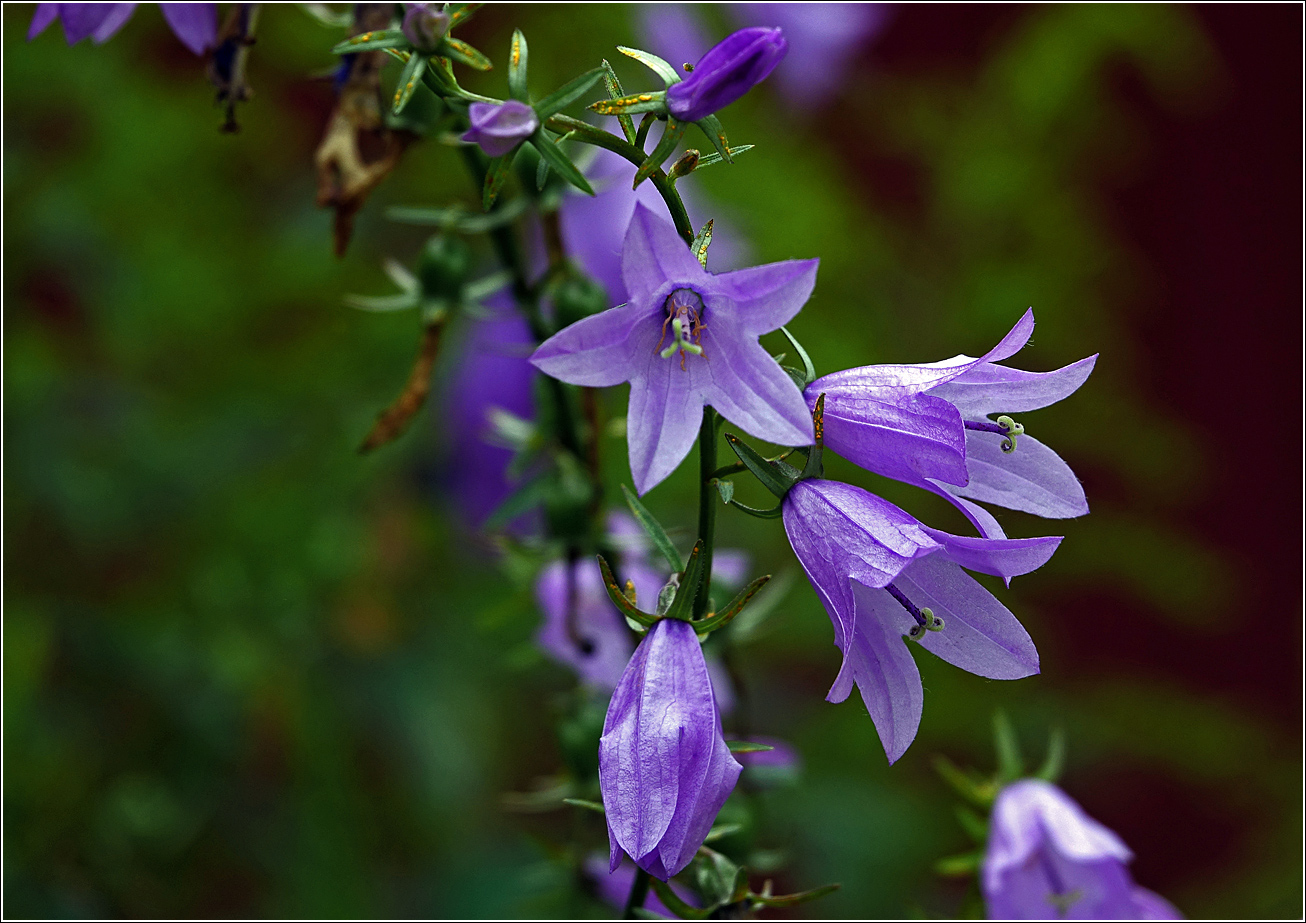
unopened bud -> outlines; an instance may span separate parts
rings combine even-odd
[[[700,157],[700,152],[696,149],[689,149],[673,164],[669,175],[674,178],[686,175],[694,171],[698,164]]]

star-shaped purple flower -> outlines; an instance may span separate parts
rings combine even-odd
[[[543,373],[578,386],[605,387],[631,382],[627,427],[631,468],[637,490],[641,495],[669,475],[687,455],[699,431],[702,407],[709,405],[749,434],[778,445],[809,445],[812,441],[811,419],[798,388],[756,339],[786,323],[796,315],[813,291],[818,260],[786,261],[715,275],[706,271],[672,228],[641,203],[636,205],[622,253],[622,275],[630,302],[572,324],[543,343],[531,359]]]
[[[1086,814],[1081,807],[1056,786],[1038,779],[1025,779],[1004,787],[995,800],[981,882],[990,919],[1181,919],[1180,913],[1161,896],[1135,885],[1126,866],[1133,854],[1116,834]]]
[[[845,658],[827,699],[841,703],[857,685],[891,763],[900,758],[915,737],[924,704],[920,675],[903,636],[908,636],[945,661],[977,675],[995,679],[1014,679],[1038,673],[1038,654],[1028,634],[1012,613],[961,568],[1008,578],[1034,570],[1048,560],[1062,539],[1055,537],[998,540],[956,536],[925,526],[900,508],[860,488],[830,480],[812,479],[797,482],[783,500],[783,521],[790,544],[835,625],[835,641]]]
[[[1034,330],[1033,312],[1029,309],[997,346],[980,358],[961,356],[931,364],[870,366],[837,372],[813,381],[804,391],[809,407],[824,393],[825,445],[867,470],[933,490],[957,505],[987,538],[1002,538],[1005,534],[990,513],[973,501],[995,504],[1049,518],[1070,518],[1088,513],[1084,490],[1067,464],[1054,452],[1018,428],[1013,431],[1003,425],[1009,418],[988,419],[990,414],[1012,414],[1042,408],[1071,395],[1087,378],[1096,362],[1096,354],[1053,372],[1033,373],[996,364],[1020,351]]]

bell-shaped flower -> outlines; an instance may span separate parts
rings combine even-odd
[[[533,108],[517,100],[508,100],[497,104],[475,102],[469,108],[470,129],[461,136],[462,140],[478,144],[488,157],[497,157],[507,154],[532,135],[539,128],[539,119]]]
[[[780,28],[745,28],[731,34],[704,54],[685,79],[668,87],[666,98],[667,107],[673,117],[681,121],[694,122],[709,116],[738,99],[768,76],[784,57],[788,46]]]
[[[71,46],[89,36],[98,45],[112,37],[130,18],[139,4],[133,3],[40,3],[29,26],[28,39],[32,39],[57,19],[61,20],[67,41]],[[215,45],[217,40],[217,3],[175,3],[171,4],[159,4],[164,17],[174,34],[197,56]]]
[[[1115,833],[1087,815],[1080,806],[1055,785],[1038,779],[1022,779],[1000,790],[993,807],[989,838],[981,875],[981,885],[990,919],[1181,919],[1179,912],[1159,895],[1135,885],[1126,866],[1133,854]]]
[[[758,342],[759,335],[776,329],[796,315],[813,291],[818,260],[787,261],[720,274],[708,273],[671,226],[642,204],[636,204],[622,253],[622,274],[629,302],[572,324],[541,344],[531,361],[547,375],[574,384],[596,388],[631,382],[627,426],[630,461],[635,486],[641,495],[669,475],[688,454],[698,434],[703,406],[710,405],[749,434],[779,445],[804,445],[812,443],[812,419],[795,384]]]
[[[436,51],[441,41],[448,33],[450,22],[450,15],[442,10],[444,4],[420,2],[405,4],[406,9],[402,24],[402,30],[405,36],[418,51],[429,54]]]
[[[655,623],[641,641],[612,695],[599,745],[600,783],[610,840],[610,870],[617,870],[624,852],[651,875],[664,881],[684,869],[702,844],[716,816],[736,784],[742,767],[732,756],[725,741],[710,677],[694,627],[687,621],[667,617]]]
[[[856,683],[891,763],[898,759],[916,736],[924,703],[920,675],[904,639],[912,638],[940,658],[971,673],[994,679],[1014,679],[1038,673],[1038,653],[1023,626],[991,593],[963,572],[963,568],[1007,578],[1032,571],[1048,560],[1062,539],[1055,537],[998,540],[957,536],[927,527],[896,506],[860,488],[827,479],[800,480],[788,491],[781,508],[788,540],[834,624],[836,644],[843,653],[842,667],[827,697],[832,703],[845,700]]]
[[[1089,377],[1096,355],[1049,373],[1028,372],[995,364],[1019,352],[1034,330],[1033,310],[1029,310],[995,348],[979,359],[962,355],[936,363],[913,365],[878,365],[840,371],[813,381],[804,391],[810,408],[825,393],[825,446],[872,472],[931,489],[957,505],[987,538],[1003,538],[1004,534],[990,513],[973,501],[991,503],[1049,518],[1072,518],[1089,512],[1083,488],[1069,467],[1055,452],[1022,431],[1024,427],[1005,415],[1042,408],[1069,396]]]

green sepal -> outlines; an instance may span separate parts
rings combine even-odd
[[[773,746],[753,742],[738,740],[728,740],[726,743],[731,753],[765,752],[774,750]]]
[[[714,477],[713,482],[717,488],[723,502],[728,504],[732,501],[735,490],[735,486],[733,481]]]
[[[574,78],[538,102],[534,107],[541,124],[579,98],[604,76],[603,67],[596,67]]]
[[[998,761],[997,781],[1000,786],[1011,783],[1024,776],[1024,763],[1015,732],[1004,711],[999,709],[994,712],[993,721],[994,740]]]
[[[407,104],[421,81],[422,75],[427,66],[427,57],[413,51],[400,74],[392,107],[392,113],[397,114],[401,112]]]
[[[520,198],[514,198],[495,211],[484,214],[469,213],[460,206],[444,208],[405,206],[393,206],[387,209],[385,214],[388,219],[399,223],[423,226],[434,226],[466,233],[484,233],[511,224],[528,209],[530,203]]]
[[[666,907],[680,919],[707,919],[714,908],[702,909],[696,908],[682,900],[666,883],[650,875],[649,880],[650,887]]]
[[[723,126],[716,116],[711,114],[699,120],[695,123],[712,144],[719,156],[729,163],[733,163],[732,149],[728,146]]]
[[[986,812],[991,808],[996,792],[995,787],[992,782],[962,770],[942,755],[937,755],[932,762],[935,770],[958,795]]]
[[[601,65],[604,70],[604,81],[610,99],[618,99],[626,95],[616,74],[609,61],[603,58]],[[617,117],[627,142],[634,144],[636,135],[633,121],[628,114],[618,112]]]
[[[707,262],[708,248],[712,242],[714,223],[714,219],[709,219],[698,233],[691,245],[692,250],[703,268],[707,269]]]
[[[824,476],[823,460],[823,419],[825,392],[821,392],[818,396],[812,414],[814,433],[814,444],[807,452],[807,458],[803,469],[800,475],[800,479],[807,479],[820,478]]]
[[[673,572],[679,573],[686,568],[683,560],[660,523],[647,509],[633,492],[623,483],[621,489],[627,504],[636,520],[646,534],[665,558]]]
[[[507,77],[510,96],[518,101],[529,104],[529,97],[527,85],[527,67],[528,51],[526,39],[520,30],[514,30],[511,41]]]
[[[401,30],[382,30],[362,33],[337,43],[330,51],[335,54],[349,54],[386,49],[411,48],[411,43]]]
[[[599,554],[598,560],[605,588],[610,599],[626,617],[645,627],[650,627],[658,621],[656,617],[643,612],[634,606],[622,591],[605,559]]]
[[[934,865],[934,871],[941,876],[961,878],[968,877],[976,873],[979,869],[983,859],[983,849],[947,857],[938,860]]]
[[[698,891],[712,909],[744,898],[747,894],[747,876],[742,868],[720,852],[705,846],[700,848],[692,866]]]
[[[1043,763],[1034,776],[1045,781],[1055,783],[1059,777],[1064,766],[1065,748],[1065,736],[1062,729],[1058,728],[1053,730],[1050,736],[1047,754]]]
[[[446,10],[450,18],[449,23],[449,28],[451,29],[469,20],[478,9],[485,5],[484,3],[465,3],[461,4],[450,5]]]
[[[756,905],[768,907],[789,907],[819,899],[840,889],[841,885],[837,883],[833,883],[809,890],[786,895],[751,895],[750,900]]]
[[[785,476],[775,463],[769,461],[732,434],[726,433],[725,438],[732,449],[746,467],[773,495],[782,500],[786,495],[797,479]]]
[[[780,331],[788,341],[798,355],[802,363],[805,380],[805,384],[809,384],[817,378],[814,366],[808,353],[794,336],[789,332],[785,326],[781,326]]]
[[[725,608],[713,615],[694,623],[695,631],[699,634],[704,634],[723,627],[742,611],[744,607],[759,590],[771,579],[768,574],[753,581],[744,588]]]
[[[439,47],[439,53],[443,56],[456,60],[476,70],[483,71],[488,71],[493,69],[492,61],[483,53],[461,40],[446,36]]]
[[[638,61],[656,73],[664,82],[667,87],[680,82],[682,78],[679,72],[669,63],[660,57],[649,52],[630,47],[618,45],[618,49],[621,53]]]
[[[600,803],[583,799],[569,798],[564,798],[563,803],[595,812],[602,815],[606,813],[604,805]]]
[[[601,115],[608,115],[650,113],[661,114],[666,113],[665,91],[655,91],[624,96],[616,99],[600,100],[587,107]]]
[[[388,296],[369,296],[345,295],[343,299],[346,305],[361,310],[373,312],[387,312],[410,309],[417,306],[420,300],[420,294],[414,291],[408,291]]]
[[[654,112],[649,112],[644,114],[637,129],[634,144],[642,154],[645,150],[646,144],[649,132],[653,124],[657,122],[657,116]]]
[[[755,508],[744,505],[731,499],[727,504],[756,518],[767,519],[777,519],[782,517],[783,513],[783,507],[782,503],[771,509],[765,510]]]
[[[632,188],[636,188],[656,171],[660,169],[661,165],[672,152],[683,136],[686,129],[685,123],[679,123],[669,118],[663,134],[658,144],[636,172]]]
[[[498,196],[502,191],[506,184],[511,171],[512,164],[520,147],[518,147],[501,156],[491,159],[487,167],[483,190],[483,207],[486,212],[490,212]]]
[[[666,614],[667,617],[688,621],[692,618],[694,604],[702,578],[704,542],[700,539],[695,545],[682,573],[675,598]]]
[[[551,168],[557,171],[562,177],[582,191],[591,196],[595,194],[591,186],[575,165],[547,135],[542,126],[531,137],[529,143],[533,145],[542,158],[548,161]]]
[[[726,161],[726,159],[719,152],[700,156],[696,169],[702,169],[703,167],[710,166]],[[750,144],[729,147],[728,152],[732,157],[739,154],[753,149],[756,145]]]
[[[955,814],[960,825],[967,834],[978,844],[986,844],[988,837],[988,825],[985,819],[966,806],[958,805],[955,809]]]

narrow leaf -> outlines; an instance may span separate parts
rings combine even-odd
[[[636,520],[655,546],[667,561],[672,571],[678,573],[686,569],[683,560],[658,520],[651,514],[634,493],[622,483],[621,488],[627,504]]]
[[[683,572],[675,598],[667,613],[668,617],[687,620],[692,616],[694,602],[702,579],[704,542],[700,539],[695,545]]]
[[[700,129],[713,145],[719,155],[728,163],[733,163],[731,150],[728,146],[724,129],[716,115],[707,115],[696,123]]]
[[[1024,762],[1014,730],[1004,711],[999,709],[994,713],[993,726],[995,745],[998,761],[998,777],[1001,784],[1013,782],[1024,775]]]
[[[634,177],[633,188],[637,188],[646,179],[661,168],[662,163],[668,158],[683,137],[687,127],[685,123],[678,122],[674,119],[668,118],[662,137],[655,149],[638,169]]]
[[[988,823],[972,810],[959,804],[954,810],[959,823],[967,834],[977,843],[982,845],[988,841]]]
[[[1061,728],[1053,729],[1049,742],[1048,751],[1044,762],[1035,775],[1042,780],[1050,782],[1056,782],[1061,773],[1064,764],[1065,750],[1065,736]]]
[[[563,801],[566,804],[586,809],[601,814],[605,814],[605,809],[604,805],[600,803],[582,799],[570,798],[564,798]]]
[[[531,138],[530,142],[536,149],[542,158],[547,159],[551,167],[570,183],[589,195],[594,195],[594,191],[588,182],[578,169],[553,141],[549,139],[542,127]]]
[[[692,242],[691,247],[703,268],[707,269],[707,262],[708,248],[711,243],[713,235],[714,219],[709,219]]]
[[[603,77],[603,67],[596,67],[576,77],[539,101],[535,107],[538,118],[543,122],[578,99]]]
[[[682,78],[679,72],[669,63],[656,55],[646,51],[625,46],[617,45],[618,49],[621,53],[638,61],[656,73],[664,82],[666,86],[681,82]]]
[[[409,309],[415,307],[420,299],[414,292],[404,292],[396,295],[375,297],[352,295],[344,295],[344,302],[349,306],[357,309],[374,312],[386,312]]]
[[[779,499],[783,499],[795,480],[786,478],[775,465],[732,434],[726,433],[726,440],[737,456],[769,491]]]
[[[652,92],[628,95],[617,99],[601,100],[591,104],[588,108],[602,115],[634,114],[643,113],[662,113],[666,111],[665,91]]]
[[[481,301],[510,284],[512,277],[511,273],[505,270],[485,276],[468,284],[465,289],[466,300],[470,302],[477,302]]]
[[[828,895],[839,889],[842,885],[835,883],[807,891],[786,895],[768,896],[756,895],[752,899],[755,903],[768,907],[787,907],[815,900]]]
[[[406,292],[417,292],[420,287],[420,283],[416,276],[401,263],[392,258],[387,258],[383,263],[383,269],[393,282],[401,289]]]
[[[485,5],[484,3],[466,3],[451,6],[448,11],[450,16],[449,27],[451,29],[469,20],[478,9]]]
[[[696,169],[700,169],[723,162],[725,160],[719,152],[700,156]],[[741,153],[754,149],[755,145],[747,144],[748,145],[732,146],[727,150],[732,157]]]
[[[362,33],[344,40],[335,45],[331,50],[334,54],[350,54],[369,51],[406,47],[410,47],[410,42],[401,30],[383,30]]]
[[[753,742],[738,740],[728,740],[727,745],[731,753],[765,752],[774,750],[773,746]]]
[[[461,62],[474,69],[487,72],[493,68],[492,61],[484,54],[470,45],[458,39],[446,36],[440,46],[440,52],[448,57]]]
[[[649,884],[651,888],[666,907],[669,910],[681,919],[706,919],[715,908],[705,909],[694,908],[679,897],[668,884],[650,875]]]
[[[537,162],[535,182],[537,191],[543,191],[547,182],[548,176],[551,169],[547,160],[542,157]]]
[[[704,843],[709,843],[714,842],[732,835],[743,829],[743,824],[732,823],[713,826],[704,839]]]
[[[777,519],[782,517],[783,513],[783,507],[780,503],[774,508],[767,510],[759,509],[747,506],[742,504],[737,501],[731,500],[729,505],[756,518],[767,519]]]
[[[994,795],[993,785],[962,770],[945,757],[939,755],[932,761],[936,771],[953,789],[958,795],[980,808],[986,811],[991,807]]]
[[[771,579],[768,574],[753,581],[747,586],[723,609],[714,615],[694,623],[696,632],[702,634],[722,628],[741,612],[750,599]]]
[[[515,30],[513,34],[510,49],[508,72],[508,83],[510,95],[515,99],[524,103],[529,103],[529,97],[527,85],[527,60],[528,54],[527,43],[523,34],[520,30]]]
[[[399,114],[408,103],[420,82],[427,65],[427,58],[420,54],[413,52],[400,75],[393,102],[392,110],[393,114]]]
[[[623,97],[625,93],[615,72],[610,63],[605,58],[601,64],[604,70],[604,76],[605,86],[611,99],[617,99]],[[627,142],[634,143],[635,139],[635,131],[632,118],[624,113],[618,113],[617,118]]]
[[[934,869],[937,874],[947,877],[967,877],[975,873],[979,869],[983,856],[979,850],[943,858],[935,862]]]
[[[498,196],[505,187],[516,152],[516,148],[508,153],[492,159],[487,168],[483,190],[483,208],[487,213],[491,210]]]
[[[602,556],[597,556],[605,588],[611,600],[626,617],[646,627],[651,627],[658,619],[641,611],[634,606],[617,584],[610,567]]]
[[[810,383],[815,380],[816,376],[814,366],[809,355],[802,346],[787,329],[784,325],[780,327],[782,333],[797,353],[802,361],[806,383]]]

